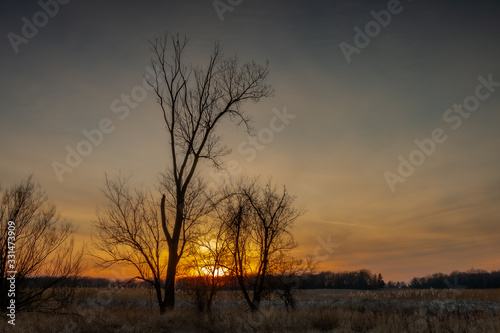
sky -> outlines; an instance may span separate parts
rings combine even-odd
[[[101,190],[105,175],[132,174],[132,186],[154,187],[159,173],[169,164],[168,143],[159,108],[150,92],[141,89],[151,56],[148,41],[156,35],[169,32],[188,36],[187,60],[194,65],[205,65],[215,42],[219,41],[226,56],[237,55],[241,61],[269,62],[270,72],[268,80],[275,90],[274,96],[243,107],[253,120],[255,138],[249,139],[244,129],[226,121],[219,129],[232,153],[225,158],[233,177],[256,176],[286,185],[305,212],[296,222],[293,231],[298,244],[297,255],[313,255],[319,262],[319,270],[339,271],[366,268],[383,275],[386,280],[409,280],[415,276],[473,268],[500,270],[500,130],[500,4],[496,1],[360,1],[247,1],[243,0],[199,1],[11,1],[0,3],[0,184],[4,189],[33,174],[64,217],[79,227],[75,236],[79,242],[89,241],[97,206],[104,202]],[[80,160],[67,165],[67,149],[85,148],[85,134],[102,127],[106,132]],[[115,113],[113,107],[126,105],[122,96],[133,96],[126,113]],[[225,176],[206,169],[207,182],[216,182]],[[71,171],[58,176],[53,164],[66,165]]]

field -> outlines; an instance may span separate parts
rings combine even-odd
[[[7,320],[3,319],[0,325],[0,332],[271,332],[500,332],[500,290],[397,290],[362,291],[340,290],[319,290],[297,291],[297,309],[287,311],[279,300],[266,301],[260,313],[251,314],[237,294],[227,292],[221,293],[210,313],[200,313],[196,311],[193,302],[185,295],[179,295],[175,310],[160,316],[152,294],[148,290],[134,289],[110,290],[102,289],[79,289],[75,303],[60,313],[18,313],[15,327],[7,324]]]

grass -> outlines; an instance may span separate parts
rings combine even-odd
[[[250,313],[241,299],[232,293],[224,293],[217,299],[212,312],[201,314],[195,311],[194,305],[186,295],[179,295],[177,302],[176,309],[160,316],[152,294],[145,290],[113,290],[83,289],[78,291],[76,303],[62,313],[18,313],[15,327],[8,325],[5,318],[0,324],[0,332],[187,332],[453,332],[500,332],[500,290],[390,290],[368,291],[330,290],[315,290],[298,292],[297,308],[288,312],[281,303],[266,302],[259,313]]]

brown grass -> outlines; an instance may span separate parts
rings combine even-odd
[[[297,309],[287,312],[282,304],[265,303],[261,312],[253,314],[247,311],[244,303],[230,293],[226,293],[215,302],[214,310],[210,313],[200,314],[194,310],[194,306],[186,296],[179,295],[177,309],[160,316],[153,297],[151,303],[149,291],[143,290],[123,290],[117,291],[107,290],[86,289],[79,291],[77,302],[63,314],[27,313],[18,314],[15,327],[8,325],[5,317],[0,324],[0,331],[5,332],[205,332],[469,332],[500,332],[500,290],[404,290],[360,291],[319,290],[299,292]]]

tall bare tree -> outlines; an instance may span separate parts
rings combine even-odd
[[[167,215],[162,215],[162,224],[168,247],[168,266],[167,266],[164,303],[168,309],[175,305],[175,278],[179,261],[182,257],[181,237],[184,226],[189,217],[186,214],[186,195],[191,187],[198,167],[201,161],[209,161],[217,168],[221,167],[221,157],[230,152],[221,142],[221,138],[217,131],[217,127],[223,119],[228,118],[239,124],[248,126],[249,118],[242,109],[245,102],[250,101],[258,102],[261,98],[272,95],[272,89],[266,82],[269,71],[268,66],[262,66],[254,62],[240,63],[236,57],[228,58],[223,56],[220,46],[216,43],[206,67],[186,65],[184,55],[188,39],[166,34],[157,37],[150,42],[152,53],[152,66],[156,75],[148,81],[156,95],[168,136],[168,147],[171,157],[167,171],[172,188],[163,194],[161,210],[165,212],[165,203],[169,201],[176,210],[172,220],[167,220]]]
[[[58,289],[52,288],[62,281],[76,277],[80,272],[81,268],[82,252],[75,251],[71,236],[75,230],[69,222],[61,221],[54,205],[49,203],[46,195],[41,186],[33,181],[32,176],[2,192],[0,204],[0,306],[5,311],[8,298],[8,292],[10,287],[6,278],[15,276],[16,285],[15,292],[16,308],[41,308],[50,302],[50,308],[54,309],[68,301],[72,295],[72,289]],[[35,288],[27,287],[28,278],[44,277],[42,284]],[[17,273],[7,273],[13,270]]]

